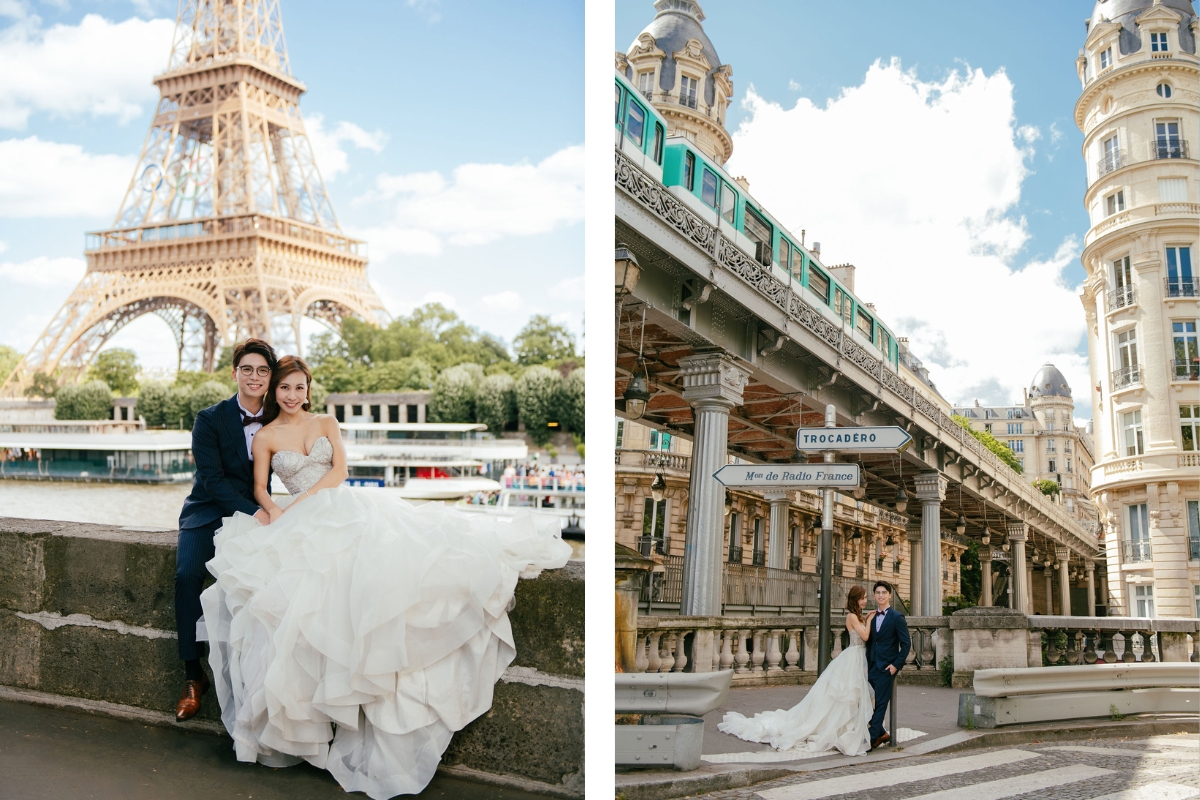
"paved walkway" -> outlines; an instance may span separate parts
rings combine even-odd
[[[346,795],[329,773],[306,764],[278,770],[236,761],[230,739],[22,703],[0,701],[0,796],[5,800],[66,800],[221,800],[239,798],[246,800],[322,800],[352,796],[366,798],[363,794]],[[541,796],[437,775],[420,798],[462,798],[466,800],[533,800]]]

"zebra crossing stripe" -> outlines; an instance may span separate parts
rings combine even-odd
[[[1095,800],[1186,800],[1193,798],[1200,797],[1200,790],[1184,785],[1166,782],[1153,782],[1142,786],[1123,790],[1092,799]]]
[[[1085,765],[1073,765],[1065,767],[1040,771],[1014,777],[992,781],[910,797],[904,800],[956,800],[968,795],[973,800],[1000,800],[1018,795],[1090,779],[1111,773],[1111,770]]]
[[[974,771],[1039,758],[1040,754],[1019,750],[1003,750],[993,752],[950,759],[918,765],[854,774],[767,789],[756,793],[764,800],[811,800],[872,789],[880,789],[896,785]]]
[[[1139,741],[1150,746],[1168,746],[1173,747],[1186,748],[1200,753],[1200,739],[1188,738],[1177,736],[1170,737],[1155,737]]]
[[[1062,751],[1113,756],[1125,756],[1141,758],[1155,758],[1173,760],[1196,761],[1198,755],[1171,750],[1162,753],[1145,750],[1137,750],[1131,749],[1088,746],[1055,746],[1039,748],[1042,750]]]

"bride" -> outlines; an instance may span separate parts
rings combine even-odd
[[[736,712],[728,712],[718,726],[719,730],[749,741],[769,744],[777,750],[799,750],[816,753],[836,749],[849,756],[863,755],[871,748],[869,727],[874,707],[875,693],[868,681],[868,672],[864,644],[869,634],[869,625],[876,612],[862,613],[867,600],[863,586],[853,586],[847,595],[845,625],[851,644],[831,662],[802,700],[792,708],[758,713],[751,720]]]
[[[431,779],[453,733],[491,708],[494,685],[516,655],[507,612],[518,579],[565,565],[571,548],[559,538],[556,519],[544,524],[525,513],[509,521],[485,515],[468,515],[440,504],[413,506],[383,490],[343,487],[348,468],[336,420],[308,412],[311,374],[301,359],[287,355],[274,371],[265,404],[267,423],[252,439],[256,499],[271,518],[268,526],[241,512],[227,519],[215,538],[215,557],[206,565],[217,581],[201,595],[209,657],[225,727],[234,739],[237,758],[280,768],[304,761],[329,770],[346,791],[362,791],[377,799],[421,791]],[[272,468],[292,497],[277,505],[267,487]]]

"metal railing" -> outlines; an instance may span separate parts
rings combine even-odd
[[[697,100],[695,96],[691,95],[683,95],[681,94],[678,99],[679,104],[693,109],[697,109]]]
[[[1200,297],[1200,278],[1169,278],[1164,278],[1165,291],[1168,297]]]
[[[728,560],[730,564],[741,564],[743,557],[743,548],[739,547],[730,547],[728,555]]]
[[[1107,153],[1097,162],[1098,178],[1124,166],[1128,163],[1126,159],[1126,152],[1123,148]]]
[[[666,555],[670,555],[670,537],[641,536],[637,538],[638,548],[642,555],[648,557],[652,554]]]
[[[1151,158],[1155,160],[1162,159],[1189,158],[1189,145],[1187,141],[1176,139],[1168,139],[1164,140],[1160,139],[1151,144]]]
[[[752,553],[752,564],[756,566],[765,566],[766,562],[766,553],[762,550],[754,550]]]
[[[1172,364],[1174,368],[1174,378],[1177,380],[1200,380],[1200,362],[1194,360],[1173,360]]]
[[[791,556],[789,559],[789,564],[788,569],[793,572],[800,572],[802,561],[800,556]]]
[[[1188,540],[1189,560],[1200,560],[1200,536],[1189,536]]]
[[[1141,383],[1140,376],[1140,365],[1133,365],[1131,366],[1123,367],[1113,371],[1111,377],[1112,388],[1114,391]]]
[[[1123,544],[1123,561],[1126,563],[1136,563],[1147,562],[1152,561],[1151,546],[1149,541],[1125,541]]]
[[[1108,290],[1106,293],[1106,309],[1110,312],[1117,309],[1131,306],[1136,304],[1136,294],[1134,285],[1127,285]]]

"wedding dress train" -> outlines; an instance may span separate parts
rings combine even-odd
[[[846,755],[853,756],[864,754],[870,749],[869,723],[874,709],[874,692],[868,681],[865,649],[861,638],[854,632],[850,632],[850,646],[833,659],[800,703],[789,709],[761,712],[750,718],[736,712],[728,712],[718,726],[719,730],[749,741],[769,744],[777,750],[801,750],[807,752],[823,752],[836,749]]]
[[[517,581],[566,564],[571,548],[559,537],[557,520],[541,521],[524,512],[509,521],[486,515],[470,515],[440,504],[412,505],[382,490],[339,487],[320,491],[267,527],[241,512],[228,519],[215,538],[215,557],[206,565],[217,581],[200,596],[204,614],[199,631],[210,642],[210,662],[225,727],[234,739],[237,759],[284,767],[303,760],[330,771],[346,791],[362,791],[376,799],[421,791],[430,781],[453,733],[492,707],[493,686],[516,655],[507,612]],[[308,455],[282,451],[273,457],[272,468],[293,496],[313,486],[332,467],[333,445],[322,436]]]

